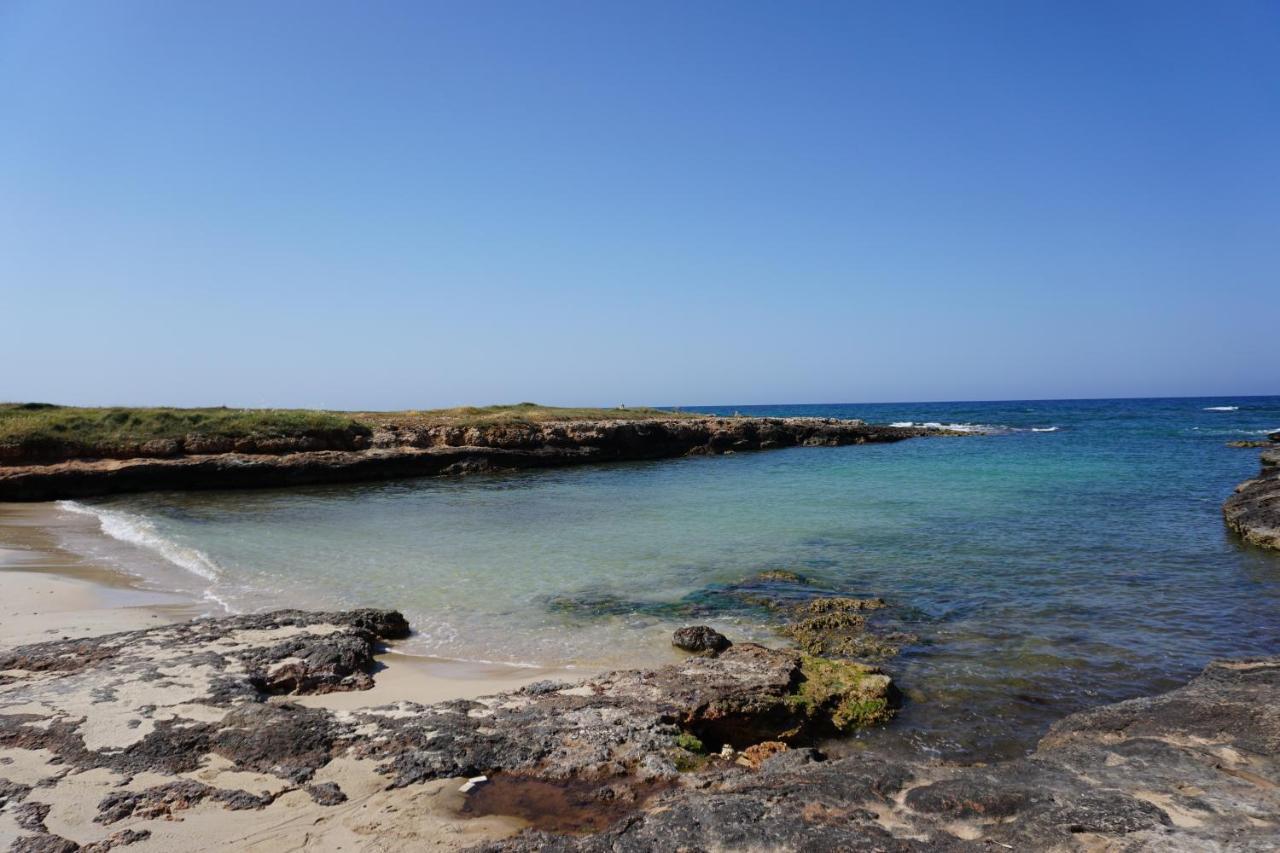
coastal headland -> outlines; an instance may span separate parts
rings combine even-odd
[[[488,472],[765,450],[799,446],[832,446],[893,442],[924,436],[964,434],[943,428],[867,424],[863,421],[820,418],[715,417],[650,409],[556,409],[529,404],[403,413],[339,413],[286,410],[157,409],[78,409],[37,404],[0,405],[0,501],[39,501],[154,490],[250,488]]]
[[[1271,448],[1263,451],[1260,457],[1261,468],[1257,477],[1240,484],[1224,504],[1223,512],[1226,525],[1246,540],[1261,547],[1280,550],[1280,431],[1271,435]]]

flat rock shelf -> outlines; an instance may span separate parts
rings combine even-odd
[[[492,851],[762,849],[971,850],[1009,849],[1273,849],[1280,807],[1280,660],[1217,662],[1181,689],[1072,715],[1058,722],[1027,758],[984,766],[947,766],[903,751],[882,754],[874,748],[831,761],[814,748],[824,736],[887,720],[895,697],[890,678],[877,668],[740,643],[714,656],[694,656],[656,670],[611,672],[577,684],[542,682],[483,699],[332,710],[300,702],[305,696],[370,688],[377,676],[376,652],[410,628],[395,611],[288,611],[196,621],[88,639],[51,641],[0,652],[0,834],[13,836],[13,851],[102,851],[123,845],[193,849],[208,819],[231,810],[249,839],[254,815],[295,848],[310,833],[348,831],[355,850],[379,843],[432,819],[453,821],[452,847],[475,845]],[[459,783],[482,774],[489,780],[463,795]],[[380,823],[360,823],[370,806],[380,809]],[[485,826],[478,835],[456,827]]]

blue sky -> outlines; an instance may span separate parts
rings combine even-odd
[[[0,399],[78,403],[267,405],[390,408],[529,400],[567,404],[686,404],[1280,393],[1275,301],[1280,283],[1280,5],[1273,2],[569,2],[79,2],[0,0]]]

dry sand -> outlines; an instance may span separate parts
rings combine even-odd
[[[129,851],[214,850],[284,851],[298,850],[388,851],[457,848],[512,834],[525,825],[520,819],[499,817],[467,818],[458,814],[465,797],[457,789],[465,780],[448,780],[388,791],[386,777],[376,773],[373,762],[339,759],[324,767],[315,782],[335,781],[350,798],[338,806],[320,806],[301,790],[284,794],[264,810],[231,812],[209,802],[180,813],[177,819],[144,821],[130,827],[150,830],[151,838],[129,845]],[[62,637],[81,637],[144,628],[205,615],[207,604],[143,588],[136,579],[60,547],[57,527],[74,522],[51,504],[0,504],[0,649]],[[341,710],[408,700],[424,704],[503,692],[540,679],[575,680],[594,674],[591,670],[522,668],[446,660],[405,654],[392,649],[380,657],[374,689],[296,698],[303,705]],[[107,769],[71,774],[41,751],[0,749],[0,777],[22,784],[43,783],[38,800],[52,805],[45,824],[51,832],[83,844],[101,840],[123,826],[104,827],[92,821],[100,799],[125,784],[130,790],[173,780],[169,777],[123,779]],[[282,779],[210,765],[183,776],[219,786],[257,792],[284,788]],[[9,812],[0,812],[0,851],[22,832]]]

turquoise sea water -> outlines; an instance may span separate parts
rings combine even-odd
[[[736,638],[775,639],[762,614],[716,592],[766,569],[792,569],[835,592],[888,599],[886,625],[919,637],[886,665],[909,696],[899,720],[879,737],[904,738],[951,757],[1010,755],[1030,746],[1050,721],[1077,709],[1175,686],[1213,657],[1280,654],[1280,556],[1243,545],[1223,528],[1219,506],[1235,485],[1258,471],[1258,451],[1225,447],[1228,440],[1258,438],[1280,427],[1280,397],[1251,398],[790,406],[694,407],[707,411],[984,425],[991,434],[842,448],[813,448],[454,479],[427,479],[276,491],[152,494],[82,502],[67,508],[92,514],[130,553],[112,553],[156,584],[205,595],[212,611],[292,606],[374,606],[402,608],[420,632],[410,643],[417,651],[454,658],[536,664],[636,665],[672,660],[668,632],[686,621],[708,622]]]

